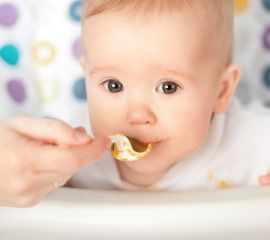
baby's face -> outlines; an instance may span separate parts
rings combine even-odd
[[[165,170],[177,161],[189,155],[198,149],[204,142],[207,136],[218,93],[218,72],[214,71],[210,63],[201,56],[202,51],[205,47],[205,39],[203,39],[203,31],[198,23],[179,15],[149,16],[142,20],[130,19],[121,12],[117,13],[104,13],[90,18],[83,24],[83,40],[85,48],[85,57],[84,64],[87,82],[87,91],[92,129],[95,135],[104,135],[108,136],[117,133],[121,133],[148,143],[152,143],[152,150],[146,157],[141,160],[125,163],[130,168],[139,173],[161,172]]]

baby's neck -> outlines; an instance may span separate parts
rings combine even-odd
[[[143,173],[138,173],[129,168],[128,167],[125,163],[120,162],[116,160],[116,162],[121,179],[129,183],[133,184],[137,186],[146,188],[149,187],[158,181],[163,176],[164,172],[153,173],[141,174]]]

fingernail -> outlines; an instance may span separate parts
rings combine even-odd
[[[78,127],[80,128],[76,128],[75,131],[75,138],[81,143],[85,143],[89,141],[90,139],[90,138],[87,134],[84,128]]]
[[[86,129],[84,127],[78,126],[80,127],[76,127],[75,130],[77,130],[83,133],[87,133]]]

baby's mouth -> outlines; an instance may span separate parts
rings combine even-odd
[[[149,145],[149,144],[153,144],[149,142],[145,142],[139,141],[140,140],[134,138],[128,137],[129,140],[131,144],[133,149],[137,152],[142,152],[146,151]]]
[[[152,144],[150,145],[155,145],[160,143],[164,140],[158,139],[150,139],[140,140],[140,139],[136,141],[138,141],[145,145]]]

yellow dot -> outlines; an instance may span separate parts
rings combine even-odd
[[[47,65],[53,62],[56,56],[56,50],[54,46],[51,43],[44,41],[40,42],[39,42],[33,45],[33,57],[36,63],[44,65]]]
[[[250,0],[234,0],[234,9],[236,14],[241,14],[245,12],[249,7],[250,5]]]
[[[59,93],[59,87],[57,83],[57,81],[50,79],[42,79],[37,82],[37,90],[38,96],[42,104],[49,104],[55,101],[55,100]]]

